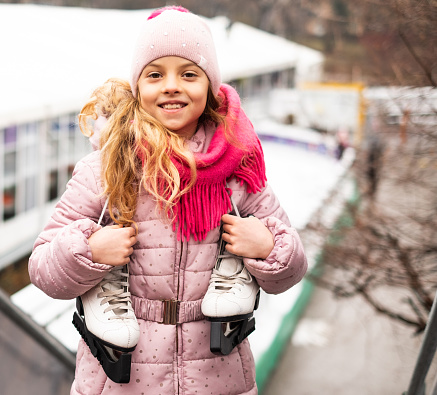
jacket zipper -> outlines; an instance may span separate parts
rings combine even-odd
[[[179,369],[179,364],[178,366],[179,358],[179,343],[178,332],[179,328],[178,327],[178,323],[176,323],[175,328],[176,340],[175,338],[176,344],[176,357],[177,379],[177,394],[179,395],[180,393]],[[177,273],[177,279],[176,296],[176,300],[179,300],[180,282],[180,269],[183,257],[183,250],[184,244],[183,240],[181,240],[180,245],[180,250],[178,266]],[[179,311],[177,311],[177,317],[179,317]]]

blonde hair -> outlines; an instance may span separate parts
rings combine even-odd
[[[138,193],[141,186],[156,199],[158,210],[163,210],[168,218],[174,217],[172,209],[180,197],[192,187],[196,180],[196,166],[193,154],[185,146],[185,140],[165,127],[143,110],[138,99],[133,96],[129,82],[119,79],[111,79],[94,91],[90,100],[84,105],[79,116],[79,123],[82,133],[89,137],[93,135],[93,131],[89,124],[91,119],[96,120],[100,115],[108,119],[101,131],[100,142],[102,165],[102,175],[104,187],[103,194],[109,198],[109,212],[112,219],[119,224],[134,224],[133,217],[136,209]],[[224,117],[217,112],[220,102],[212,94],[213,100],[208,93],[207,107],[199,122],[224,123]],[[190,183],[181,191],[181,181],[179,173],[171,158],[175,158],[188,165],[191,175]]]

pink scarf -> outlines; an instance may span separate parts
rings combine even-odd
[[[197,180],[193,187],[179,199],[174,209],[175,217],[173,224],[173,230],[177,232],[178,240],[184,238],[188,240],[192,234],[195,240],[203,240],[209,231],[220,225],[221,216],[231,210],[230,192],[226,186],[227,181],[235,177],[242,184],[246,185],[247,192],[255,193],[265,186],[266,179],[264,158],[261,144],[250,121],[242,110],[238,93],[228,85],[222,84],[219,93],[223,103],[219,111],[223,115],[225,115],[228,126],[233,132],[237,140],[245,149],[239,148],[231,144],[226,140],[223,125],[218,126],[206,153],[194,153],[197,170]],[[190,179],[190,172],[189,167],[176,160],[172,161],[178,169],[181,179],[181,188],[185,187]]]

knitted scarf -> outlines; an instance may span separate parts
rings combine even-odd
[[[216,130],[206,153],[194,153],[197,171],[197,178],[193,187],[179,199],[174,209],[175,219],[173,223],[173,230],[177,232],[178,240],[187,239],[192,235],[195,240],[204,240],[209,231],[220,225],[221,216],[231,210],[230,192],[225,183],[235,177],[241,184],[245,184],[247,192],[255,193],[261,190],[265,185],[266,179],[264,158],[261,144],[250,121],[242,110],[238,93],[230,86],[222,84],[218,93],[222,100],[222,105],[218,112],[226,117],[227,126],[232,130],[240,147],[233,145],[226,140],[224,125],[219,125]],[[185,164],[173,159],[173,162],[179,171],[182,189],[190,182],[190,169]]]

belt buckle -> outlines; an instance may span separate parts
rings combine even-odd
[[[178,320],[179,301],[177,300],[163,300],[163,324],[168,325],[176,325]]]

